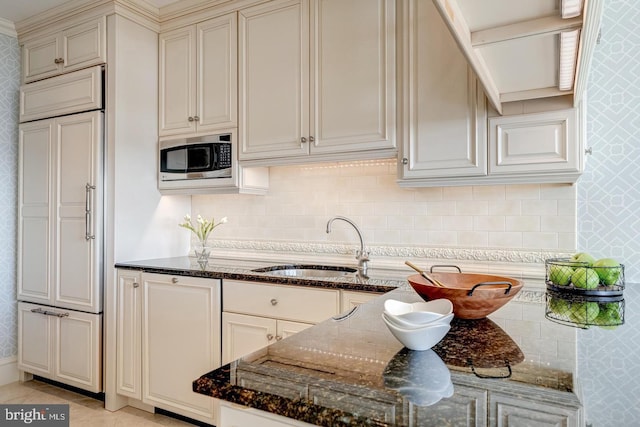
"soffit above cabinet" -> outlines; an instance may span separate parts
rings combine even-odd
[[[538,98],[567,95],[573,95],[574,105],[578,104],[585,89],[588,71],[594,47],[597,41],[604,0],[437,0],[433,1],[469,63],[482,83],[488,98],[495,109],[502,114],[502,103]]]

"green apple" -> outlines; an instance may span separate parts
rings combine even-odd
[[[570,312],[570,306],[568,301],[564,299],[555,297],[549,297],[549,309],[554,313],[561,316],[567,316]]]
[[[564,264],[551,264],[549,268],[549,280],[557,285],[565,286],[569,284],[574,270],[570,265]]]
[[[575,269],[571,277],[571,280],[575,287],[585,289],[595,289],[599,284],[599,278],[597,273],[591,268],[580,267]]]
[[[619,305],[616,303],[599,303],[599,312],[593,322],[594,324],[599,326],[605,329],[614,329],[621,324],[621,320],[619,309]]]
[[[599,277],[600,280],[604,285],[609,286],[616,284],[620,276],[622,270],[620,264],[616,260],[609,258],[604,258],[598,260],[593,263],[593,268]]]
[[[590,266],[591,265],[596,261],[594,257],[589,254],[585,252],[578,252],[573,255],[570,259],[570,261],[586,266]]]
[[[598,303],[594,302],[576,302],[571,305],[571,311],[569,316],[572,321],[579,324],[584,325],[591,324],[597,317],[599,313],[600,309]]]

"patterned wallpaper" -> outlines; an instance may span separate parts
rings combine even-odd
[[[627,285],[624,295],[626,304],[624,325],[613,331],[596,328],[580,332],[578,340],[578,365],[583,384],[587,414],[587,422],[595,427],[635,426],[640,424],[640,409],[638,402],[640,387],[640,291],[630,283],[640,283],[640,201],[640,77],[640,34],[637,30],[640,19],[640,3],[636,0],[608,0],[605,4],[601,41],[594,55],[588,88],[587,133],[587,145],[593,147],[593,155],[588,160],[586,171],[578,183],[578,248],[599,257],[612,256],[625,264]]]
[[[16,234],[16,200],[18,120],[19,87],[20,73],[20,57],[17,39],[0,33],[0,219],[0,286],[0,359],[15,355],[17,351],[16,334],[15,284]]]

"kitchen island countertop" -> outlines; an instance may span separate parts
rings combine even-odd
[[[512,301],[504,319],[499,316],[473,321],[453,319],[451,332],[431,350],[420,352],[408,350],[390,334],[381,319],[384,299],[391,298],[410,302],[421,300],[408,286],[403,286],[363,305],[203,375],[194,381],[193,391],[226,401],[321,426],[371,426],[500,425],[498,418],[513,417],[551,423],[561,421],[566,425],[579,425],[583,416],[571,365],[558,358],[558,363],[533,351],[523,351],[518,343],[524,342],[523,349],[533,349],[527,340],[536,338],[538,346],[544,347],[544,333],[532,326],[531,338],[519,336],[514,339],[498,325],[508,323],[510,314],[540,310],[544,322],[544,306]],[[551,337],[549,345],[559,345]]]

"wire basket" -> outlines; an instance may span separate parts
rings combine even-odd
[[[587,263],[573,261],[569,258],[554,258],[545,260],[545,268],[546,272],[545,279],[547,285],[547,289],[553,291],[588,296],[617,296],[621,295],[625,286],[624,269],[624,265],[612,266],[593,267]]]
[[[545,317],[548,319],[561,324],[586,329],[592,326],[597,326],[604,329],[614,329],[618,326],[624,324],[624,315],[625,303],[622,296],[612,296],[608,297],[598,296],[586,296],[549,291],[547,291]]]

